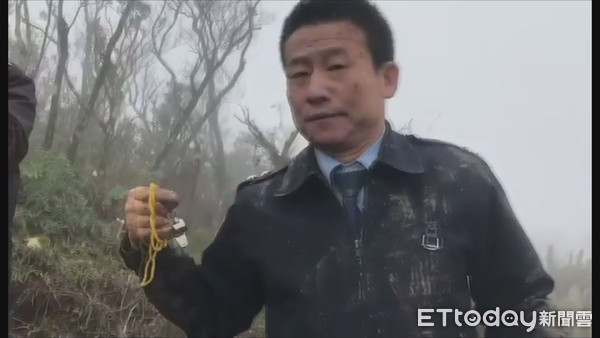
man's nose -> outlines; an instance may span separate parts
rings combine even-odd
[[[329,101],[330,97],[330,91],[328,87],[326,79],[323,75],[318,72],[314,72],[311,76],[308,88],[307,95],[307,102],[312,105],[317,106],[321,105]]]

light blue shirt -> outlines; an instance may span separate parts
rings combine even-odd
[[[378,156],[383,136],[382,134],[374,143],[353,162],[348,164],[344,164],[317,149],[315,149],[316,160],[322,172],[331,185],[331,172],[337,165],[343,164],[344,166],[341,172],[355,171],[364,168],[370,169],[370,168]],[[362,210],[364,209],[364,189],[361,189],[357,198],[358,207]],[[338,199],[342,200],[338,193]]]

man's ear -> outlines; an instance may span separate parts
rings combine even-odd
[[[384,91],[383,92],[384,98],[388,99],[394,96],[399,86],[400,80],[400,76],[401,70],[399,65],[392,61],[383,64],[380,69],[380,73],[382,77]]]

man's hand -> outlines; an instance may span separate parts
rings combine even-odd
[[[140,245],[149,243],[151,238],[150,215],[149,197],[150,187],[138,187],[129,191],[125,207],[125,222],[127,229],[129,238],[132,248],[138,249]],[[174,191],[158,188],[156,190],[156,224],[157,232],[160,238],[167,239],[172,230],[172,223],[167,217],[169,213],[178,205],[179,199],[177,195]]]

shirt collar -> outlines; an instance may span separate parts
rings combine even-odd
[[[361,164],[365,168],[369,169],[376,159],[377,159],[381,145],[382,140],[384,133],[354,161],[351,163],[357,162]],[[328,181],[330,181],[330,175],[332,170],[338,165],[343,164],[334,158],[315,148],[315,154],[317,162],[321,171]]]

